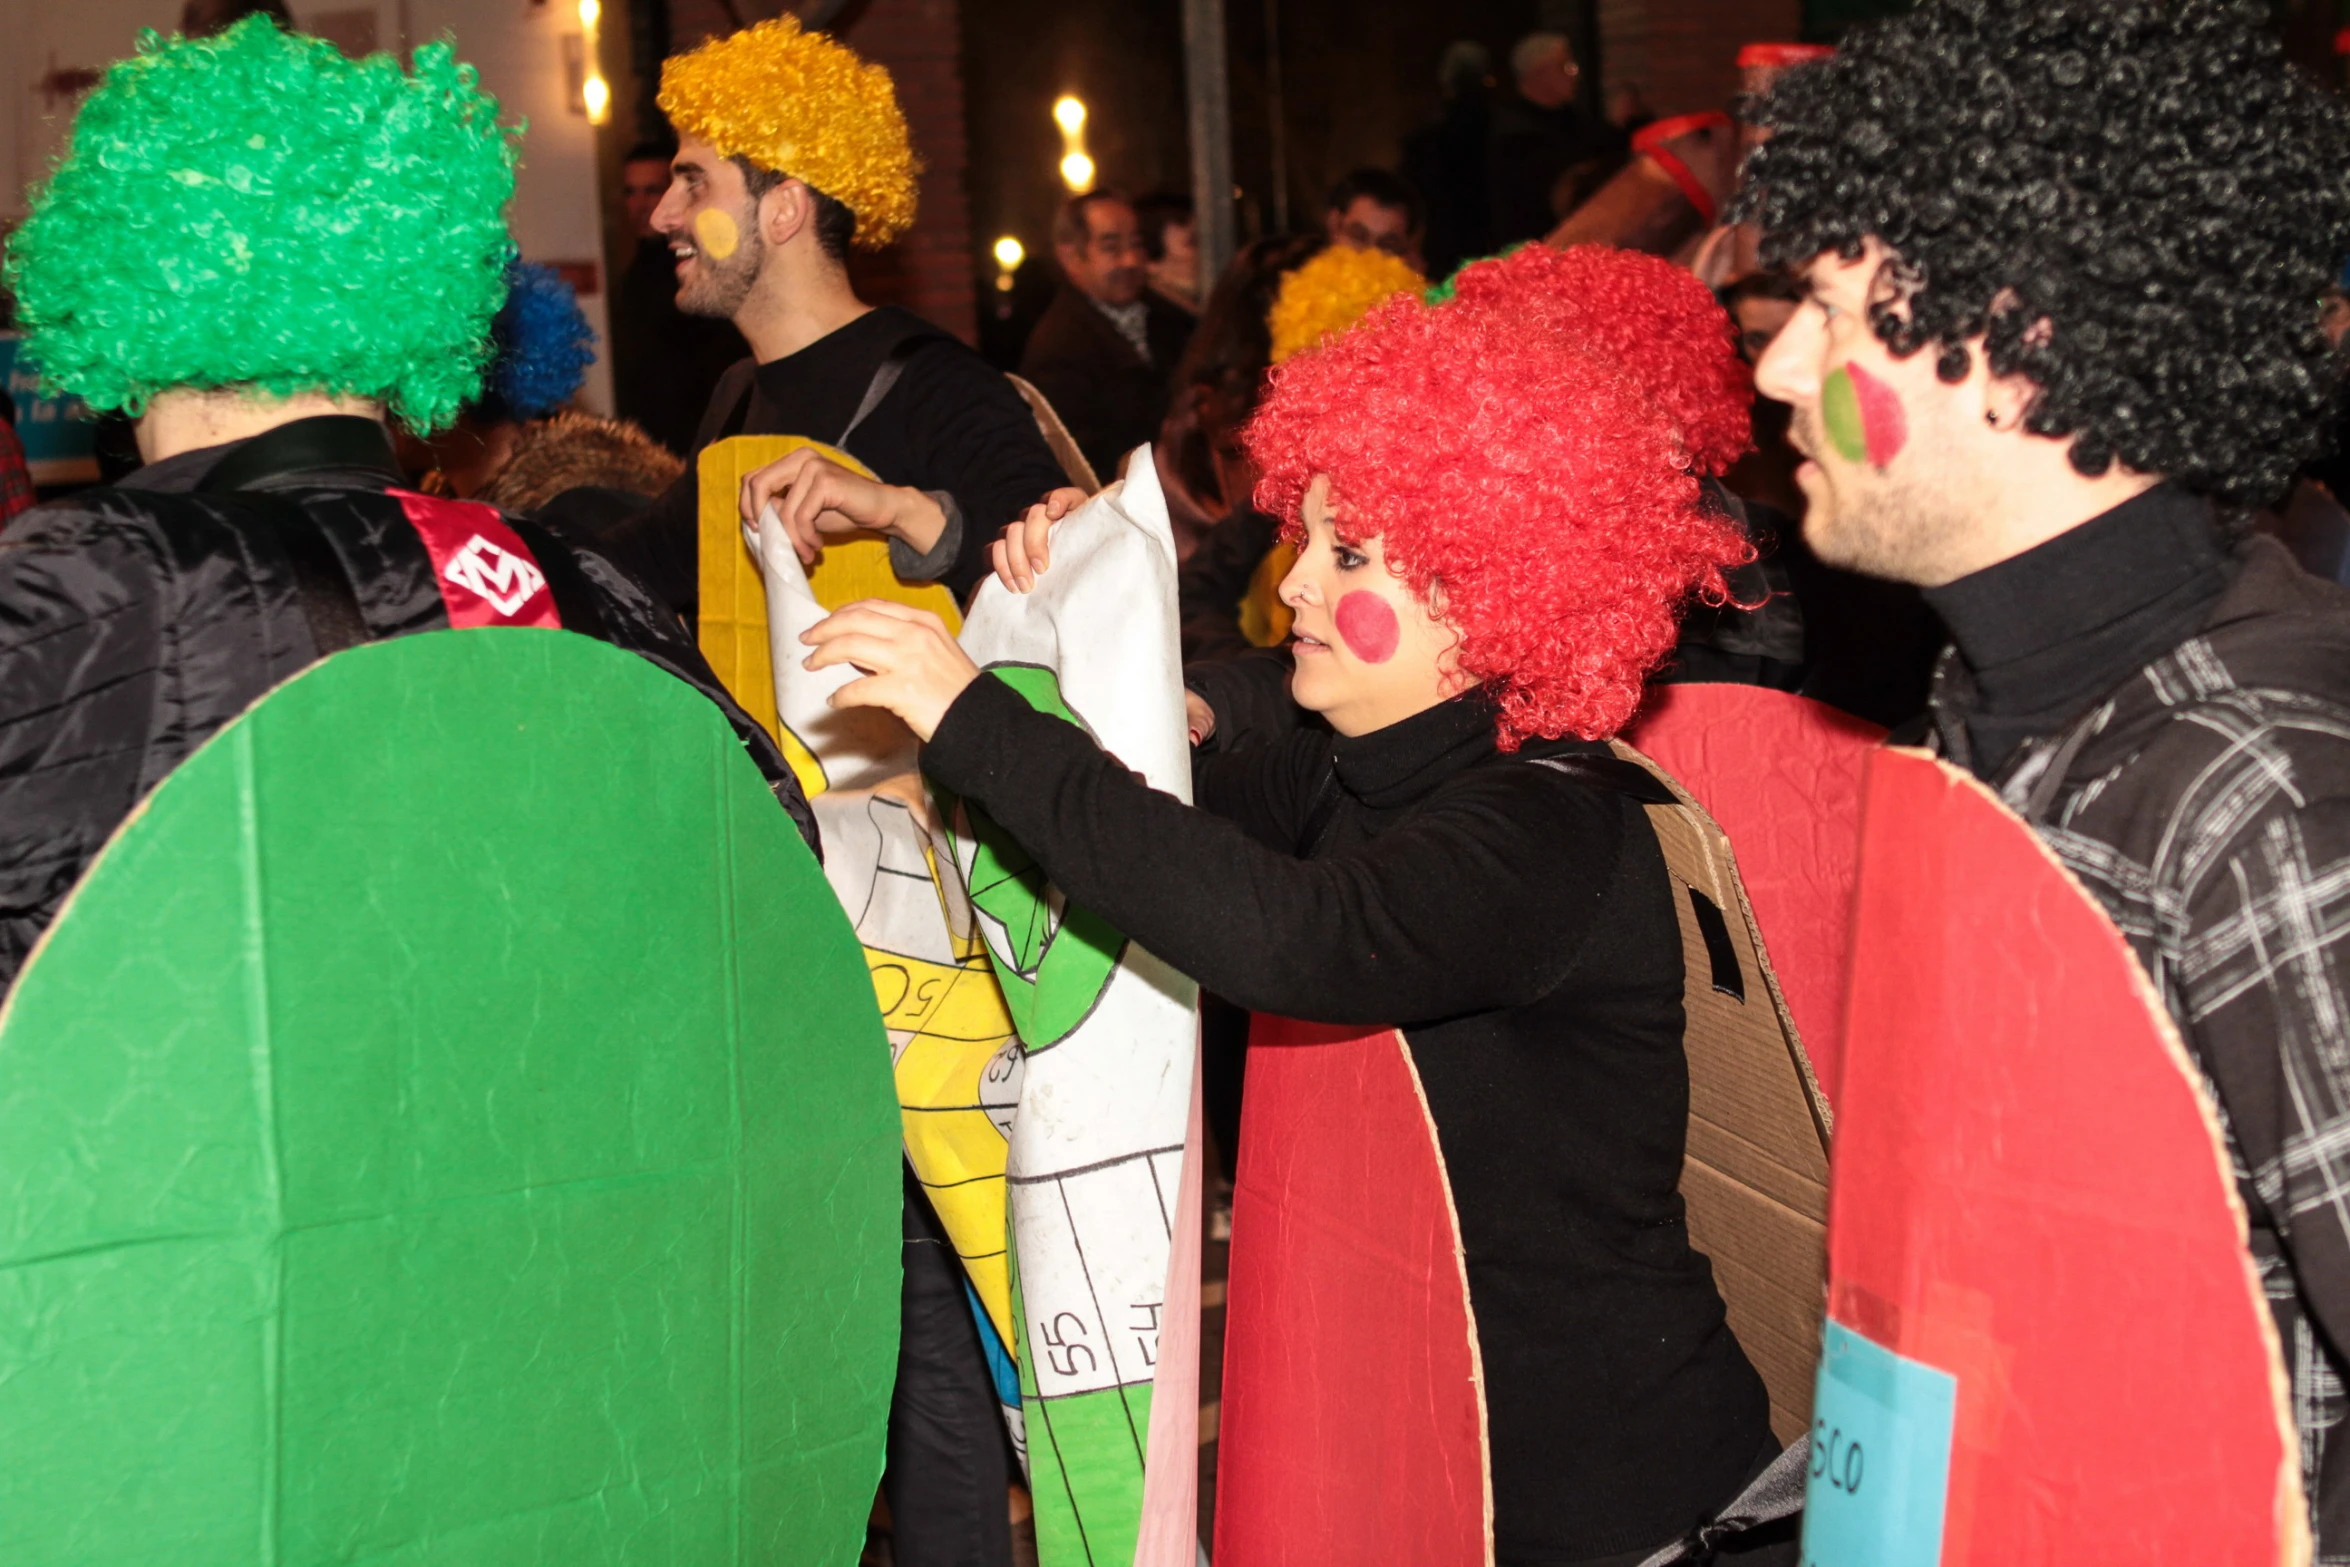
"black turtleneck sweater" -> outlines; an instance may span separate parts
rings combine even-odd
[[[1531,763],[1531,757],[1609,754],[1593,742],[1532,742],[1515,756],[1498,753],[1492,710],[1472,695],[1360,738],[1309,732],[1197,764],[1198,810],[1147,787],[1068,723],[1037,713],[1000,681],[981,677],[955,702],[923,754],[926,773],[987,811],[1034,855],[1063,892],[1212,990],[1252,1009],[1318,1022],[1400,1027],[1423,1084],[1458,1214],[1486,1388],[1498,1563],[1570,1563],[1663,1545],[1729,1499],[1769,1442],[1765,1390],[1728,1328],[1707,1261],[1689,1246],[1679,1189],[1688,1110],[1680,939],[1665,862],[1640,804],[1604,786]]]
[[[1985,779],[1996,778],[2023,742],[2061,730],[2140,667],[2197,633],[2233,579],[2237,565],[2222,543],[2210,502],[2165,483],[2033,549],[1924,594],[1951,631],[1956,654],[1936,676],[1935,710],[1946,754]]]

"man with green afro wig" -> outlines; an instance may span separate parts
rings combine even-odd
[[[478,391],[489,322],[505,296],[503,269],[512,251],[502,213],[514,190],[514,132],[497,125],[497,105],[444,41],[417,48],[412,76],[387,53],[351,61],[324,40],[284,33],[258,15],[211,39],[167,39],[146,32],[135,54],[113,66],[77,117],[71,148],[10,245],[7,273],[33,358],[48,384],[80,395],[94,407],[142,413],[177,393],[239,386],[280,398],[315,393],[379,404],[420,429],[441,426]]]
[[[211,39],[144,37],[81,108],[68,152],[10,245],[6,269],[37,365],[49,384],[136,415],[143,467],[118,482],[20,513],[0,537],[0,989],[4,989],[112,832],[172,768],[270,689],[345,646],[420,631],[520,626],[569,628],[629,649],[697,686],[722,708],[784,806],[813,840],[806,801],[775,743],[727,697],[678,623],[604,558],[492,507],[408,492],[383,421],[388,412],[421,429],[444,423],[480,389],[490,321],[504,299],[515,133],[446,43],[418,48],[412,75],[383,53],[356,61],[256,16]]]

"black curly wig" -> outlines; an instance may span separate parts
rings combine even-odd
[[[2073,465],[2093,477],[2117,461],[2242,507],[2274,500],[2325,440],[2340,371],[2319,330],[2320,296],[2350,256],[2350,110],[2288,68],[2259,0],[1924,0],[1910,15],[1855,34],[1836,58],[1791,71],[1747,111],[1772,134],[1751,158],[1739,214],[1761,226],[1766,264],[1801,267],[1826,250],[1854,260],[1872,235],[1897,254],[1895,274],[1869,307],[1873,328],[1898,356],[1933,345],[1945,381],[1969,374],[1969,342],[1982,337],[1994,373],[2025,375],[2038,389],[2025,424],[2036,435],[2074,438]]]

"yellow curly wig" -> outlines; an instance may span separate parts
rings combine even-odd
[[[1272,364],[1279,365],[1295,355],[1318,346],[1326,337],[1345,333],[1375,307],[1400,292],[1418,293],[1427,286],[1424,277],[1406,262],[1384,251],[1332,245],[1286,275],[1268,317]]]
[[[717,39],[664,63],[658,103],[680,134],[708,144],[721,154],[796,178],[848,207],[856,218],[855,245],[877,249],[901,235],[914,221],[918,167],[888,71],[865,61],[826,34],[803,31],[796,18],[786,15]]]

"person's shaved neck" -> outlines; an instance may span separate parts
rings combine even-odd
[[[346,415],[382,421],[383,407],[371,399],[313,391],[279,398],[241,387],[208,389],[175,388],[156,394],[136,424],[136,441],[142,458],[150,464],[186,452],[249,438],[301,419],[330,415]]]

